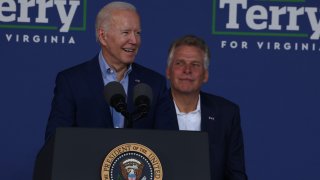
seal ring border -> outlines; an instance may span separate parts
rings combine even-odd
[[[114,160],[118,158],[118,156],[119,156],[127,152],[136,152],[141,154],[145,156],[150,162],[153,168],[154,180],[162,180],[163,178],[163,173],[162,166],[160,160],[157,156],[152,150],[145,146],[141,144],[135,143],[125,143],[120,145],[119,145],[111,150],[104,159],[101,170],[101,179],[104,180],[111,180],[109,176],[111,169],[111,165],[113,164]],[[153,161],[148,157],[152,156],[155,160],[156,163],[157,161],[157,170],[155,170]],[[114,155],[117,151],[118,153],[115,157]],[[124,151],[122,152],[119,153],[119,151]],[[154,172],[157,171],[157,173]]]

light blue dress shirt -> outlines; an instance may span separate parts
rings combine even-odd
[[[108,83],[113,81],[117,81],[117,76],[116,71],[109,66],[106,62],[106,61],[102,55],[102,51],[100,51],[99,56],[99,63],[102,74],[104,85],[108,84]],[[113,119],[114,128],[123,128],[124,126],[124,117],[120,114],[122,113],[117,112],[114,108],[110,107],[111,114]],[[127,95],[128,90],[129,74],[132,70],[131,64],[125,73],[123,78],[120,82],[124,89]]]

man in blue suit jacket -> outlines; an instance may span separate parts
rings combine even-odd
[[[120,82],[124,88],[127,95],[128,112],[134,111],[133,100],[133,88],[136,84],[145,83],[152,87],[153,95],[153,99],[150,110],[147,116],[133,123],[133,128],[152,128],[154,124],[154,107],[158,102],[158,98],[162,96],[166,89],[166,82],[165,78],[156,72],[134,63],[134,59],[137,53],[141,43],[140,33],[141,31],[139,16],[134,6],[128,3],[120,2],[112,2],[103,7],[98,14],[96,20],[96,37],[101,47],[100,53],[91,60],[61,72],[57,75],[51,112],[49,118],[46,131],[46,140],[54,134],[57,127],[91,127],[114,128],[124,128],[124,117],[113,109],[105,102],[103,93],[104,87],[107,83],[114,81]]]
[[[171,45],[168,61],[168,66],[166,72],[167,77],[170,81],[171,87],[166,96],[162,99],[157,111],[156,122],[155,127],[161,129],[200,131],[208,132],[210,152],[211,176],[213,180],[246,180],[244,152],[243,138],[240,123],[240,118],[239,107],[235,104],[221,97],[206,93],[200,90],[203,83],[208,82],[209,49],[205,42],[196,36],[188,35],[177,40]]]

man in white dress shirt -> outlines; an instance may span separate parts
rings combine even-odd
[[[192,35],[187,35],[175,41],[170,47],[166,75],[170,81],[171,89],[167,92],[167,96],[162,99],[156,113],[155,127],[159,129],[184,130],[193,131],[203,131],[208,132],[210,152],[210,160],[211,178],[215,180],[247,180],[247,176],[245,172],[245,165],[243,139],[240,122],[240,112],[238,106],[230,101],[218,96],[201,91],[201,86],[208,81],[209,72],[208,71],[210,55],[209,54],[209,49],[205,42],[200,38]]]

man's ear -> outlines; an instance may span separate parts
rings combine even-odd
[[[209,78],[209,73],[207,69],[206,68],[204,76],[203,83],[207,83]]]
[[[168,66],[166,69],[166,77],[169,81],[170,77],[170,70]]]
[[[98,31],[98,37],[100,44],[105,45],[106,45],[106,31],[105,31],[101,28],[99,28]]]

